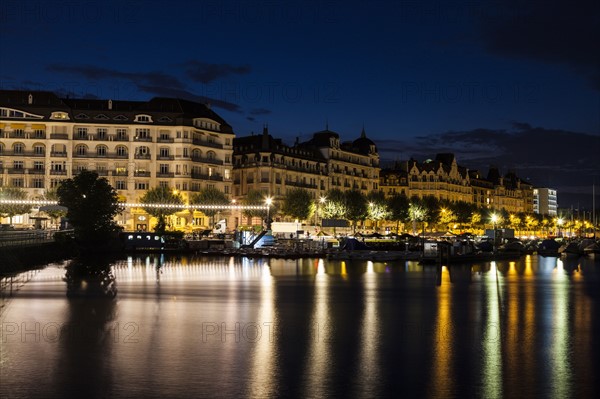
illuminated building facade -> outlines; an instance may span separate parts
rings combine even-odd
[[[232,162],[234,133],[231,127],[207,105],[184,100],[168,98],[154,98],[148,101],[127,101],[60,98],[51,92],[21,91],[0,91],[0,183],[6,186],[21,187],[32,198],[43,196],[45,190],[57,187],[61,180],[73,177],[81,170],[91,170],[106,178],[117,191],[122,201],[136,202],[148,189],[159,186],[166,186],[179,191],[186,201],[192,193],[212,185],[229,196],[232,192]],[[123,215],[122,224],[130,223],[133,215]]]
[[[558,206],[557,199],[557,190],[550,188],[534,188],[533,191],[533,211],[538,214],[553,216],[557,216],[557,210]]]
[[[281,140],[273,138],[265,127],[262,134],[235,138],[234,143],[234,188],[236,197],[243,198],[251,189],[263,192],[265,196],[279,197],[285,195],[289,188],[302,188],[307,190],[315,199],[325,195],[328,190],[336,188],[345,191],[355,189],[366,193],[378,189],[379,179],[379,157],[374,143],[366,137],[364,130],[359,138],[351,142],[340,143],[339,134],[328,130],[315,133],[311,139],[305,142],[297,142],[292,146],[284,145]]]

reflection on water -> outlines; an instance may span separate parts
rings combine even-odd
[[[595,376],[600,365],[600,263],[587,259],[573,260],[528,256],[516,262],[496,262],[445,267],[422,266],[412,262],[391,263],[350,261],[252,259],[150,255],[109,261],[79,259],[60,267],[48,267],[37,274],[9,300],[1,315],[0,397],[188,397],[192,396],[313,397],[340,396],[375,397],[387,396],[566,397],[595,397],[600,391]]]

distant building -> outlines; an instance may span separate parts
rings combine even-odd
[[[379,179],[379,157],[374,143],[365,136],[364,128],[359,138],[351,142],[341,143],[338,133],[327,130],[315,133],[311,139],[305,142],[297,142],[291,146],[284,144],[281,139],[273,138],[265,127],[262,134],[234,138],[234,197],[242,199],[251,190],[257,190],[275,198],[285,195],[289,188],[304,188],[316,199],[325,195],[328,190],[336,188],[345,191],[355,189],[366,193],[378,189]]]
[[[553,216],[557,216],[557,210],[558,206],[557,199],[557,190],[550,188],[534,188],[533,191],[533,211],[538,214]]]

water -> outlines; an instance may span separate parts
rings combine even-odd
[[[441,268],[401,262],[384,263],[300,260],[165,257],[153,256],[122,259],[93,281],[84,281],[61,265],[50,265],[23,285],[1,308],[0,397],[151,397],[310,397],[502,397],[589,398],[600,395],[600,386],[596,378],[600,365],[600,262],[587,259],[576,261],[530,256],[515,262],[498,262]]]

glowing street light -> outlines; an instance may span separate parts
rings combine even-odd
[[[561,235],[561,228],[564,222],[564,219],[562,218],[558,218],[557,221],[558,230],[557,235],[558,236],[560,237]]]

